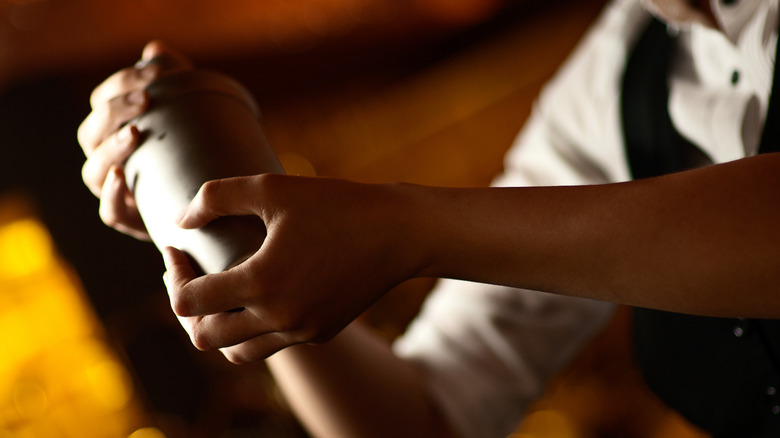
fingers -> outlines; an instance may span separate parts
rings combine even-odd
[[[231,362],[235,364],[243,364],[263,360],[284,348],[297,344],[298,342],[292,341],[285,333],[277,332],[271,332],[253,338],[236,345],[220,348],[223,355]]]
[[[232,215],[247,215],[255,213],[254,202],[257,195],[253,182],[257,177],[240,177],[209,181],[203,184],[185,211],[180,214],[178,225],[183,228],[200,228],[218,217]]]
[[[110,76],[94,89],[90,97],[90,104],[93,109],[98,108],[105,102],[113,98],[127,93],[133,90],[141,90],[145,88],[154,80],[160,76],[161,72],[160,66],[153,64],[150,64],[139,67],[128,67],[118,71]]]
[[[282,332],[283,324],[266,318],[256,311],[241,307],[240,300],[234,300],[232,292],[237,285],[230,277],[242,276],[236,269],[203,277],[198,277],[186,255],[180,251],[169,247],[162,250],[167,271],[163,277],[170,296],[172,308],[194,344],[198,349],[205,350],[220,348],[228,348],[232,351],[230,360],[239,363],[262,359],[276,351],[294,343],[291,339],[293,331]],[[245,345],[239,348],[233,346]]]
[[[138,131],[134,126],[126,126],[128,122],[141,115],[148,109],[150,100],[145,88],[163,74],[191,67],[189,61],[182,55],[160,42],[152,42],[145,47],[142,61],[164,56],[168,65],[140,61],[136,66],[123,69],[112,75],[95,88],[90,97],[92,111],[81,124],[77,131],[78,140],[87,158],[82,170],[82,178],[92,193],[101,198],[99,213],[105,223],[120,231],[140,239],[149,240],[134,200],[128,189],[120,167],[140,143]]]
[[[218,348],[228,360],[236,364],[241,364],[263,360],[284,348],[301,343],[292,339],[288,334],[281,332],[256,333],[256,321],[245,311],[240,312],[227,312],[205,317],[178,317],[179,321],[189,336],[194,346],[200,350],[206,351]]]
[[[163,249],[163,257],[167,271],[165,280],[174,313],[181,317],[202,316],[241,309],[245,304],[244,285],[251,284],[245,277],[245,270],[239,267],[220,273],[198,277],[188,258],[182,251],[169,247]]]
[[[186,57],[159,41],[153,41],[144,48],[142,59],[136,66],[123,69],[113,74],[94,89],[90,97],[90,101],[93,111],[84,121],[78,129],[78,140],[88,157],[111,135],[121,126],[144,112],[148,105],[148,97],[144,90],[150,83],[162,75],[181,70],[192,68],[192,64]],[[166,66],[147,62],[156,57],[164,57]]]
[[[153,41],[144,48],[142,59],[136,66],[123,69],[113,74],[94,89],[90,97],[90,103],[93,111],[79,128],[78,133],[79,141],[84,149],[87,156],[121,125],[138,116],[145,110],[148,103],[148,98],[143,91],[150,83],[164,74],[168,74],[178,71],[192,68],[192,64],[185,56],[159,41]],[[154,58],[161,58],[166,60],[162,63],[149,63]]]
[[[136,206],[135,202],[126,185],[124,171],[118,166],[114,166],[109,169],[101,191],[99,215],[105,224],[119,231],[141,240],[151,240]]]
[[[199,317],[179,317],[180,321],[189,335],[193,344],[200,350],[209,350],[229,347],[246,342],[257,337],[263,337],[276,332],[264,327],[262,323],[257,319],[256,315],[245,309],[235,311],[225,312]]]
[[[138,145],[139,139],[139,133],[137,129],[134,125],[127,125],[119,130],[116,134],[107,138],[100,147],[94,150],[89,158],[82,167],[82,178],[84,182],[93,194],[98,197],[101,197],[102,190],[107,176],[111,167],[116,166],[122,163],[128,158]]]
[[[147,109],[149,102],[149,97],[143,89],[135,89],[126,93],[118,95],[96,105],[79,127],[77,133],[78,140],[86,156],[90,157],[103,143],[123,125],[129,121],[139,116]]]

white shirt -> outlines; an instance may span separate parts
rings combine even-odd
[[[461,436],[471,438],[502,437],[513,431],[528,405],[542,393],[545,380],[566,365],[583,346],[609,320],[614,308],[612,304],[490,285],[442,280],[427,300],[419,316],[394,346],[396,354],[418,364],[427,371],[431,392]],[[620,110],[620,86],[627,56],[650,16],[638,0],[614,0],[603,12],[566,63],[544,89],[531,116],[506,157],[505,172],[494,181],[497,186],[577,185],[616,182],[631,179],[624,152]],[[739,0],[729,7],[713,0],[712,8],[723,33],[695,19],[671,21],[660,6],[681,0],[650,0],[653,12],[666,18],[671,32],[679,32],[678,47],[670,77],[669,113],[678,131],[700,147],[716,164],[755,154],[766,111],[771,84],[777,38],[778,0]]]

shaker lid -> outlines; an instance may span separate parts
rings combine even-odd
[[[249,110],[259,120],[261,116],[259,106],[250,92],[242,85],[233,79],[222,74],[205,70],[185,70],[161,76],[146,87],[154,105],[154,100],[169,101],[194,94],[207,93],[217,93],[237,100]]]

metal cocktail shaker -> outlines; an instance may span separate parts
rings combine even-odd
[[[265,226],[259,218],[252,216],[220,217],[199,230],[181,230],[175,223],[176,216],[190,202],[204,182],[216,179],[265,173],[283,173],[283,169],[267,141],[260,124],[260,112],[251,94],[231,78],[212,72],[195,70],[169,74],[156,80],[147,87],[150,103],[148,111],[134,121],[141,134],[141,144],[128,160],[125,169],[128,186],[134,194],[140,214],[155,245],[161,250],[166,246],[178,248],[189,255],[196,269],[205,274],[220,272],[240,263],[257,251],[265,237]]]

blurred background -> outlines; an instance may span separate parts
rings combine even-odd
[[[262,364],[232,366],[218,353],[197,352],[172,315],[161,280],[163,265],[155,248],[104,227],[97,216],[97,202],[81,182],[80,171],[84,158],[76,141],[76,128],[89,111],[89,92],[111,73],[136,61],[146,41],[159,37],[191,56],[197,65],[233,75],[253,92],[262,106],[267,134],[288,173],[346,178],[366,182],[404,181],[431,185],[482,186],[501,170],[502,157],[525,120],[541,85],[550,77],[603,6],[603,0],[233,0],[147,0],[125,1],[77,0],[0,0],[0,196],[0,437],[121,437],[144,438],[213,437],[306,437]],[[630,353],[629,310],[622,308],[613,322],[550,387],[545,398],[533,407],[513,438],[701,437],[651,396],[640,381]],[[416,279],[401,285],[361,317],[388,340],[401,333],[434,282]]]

